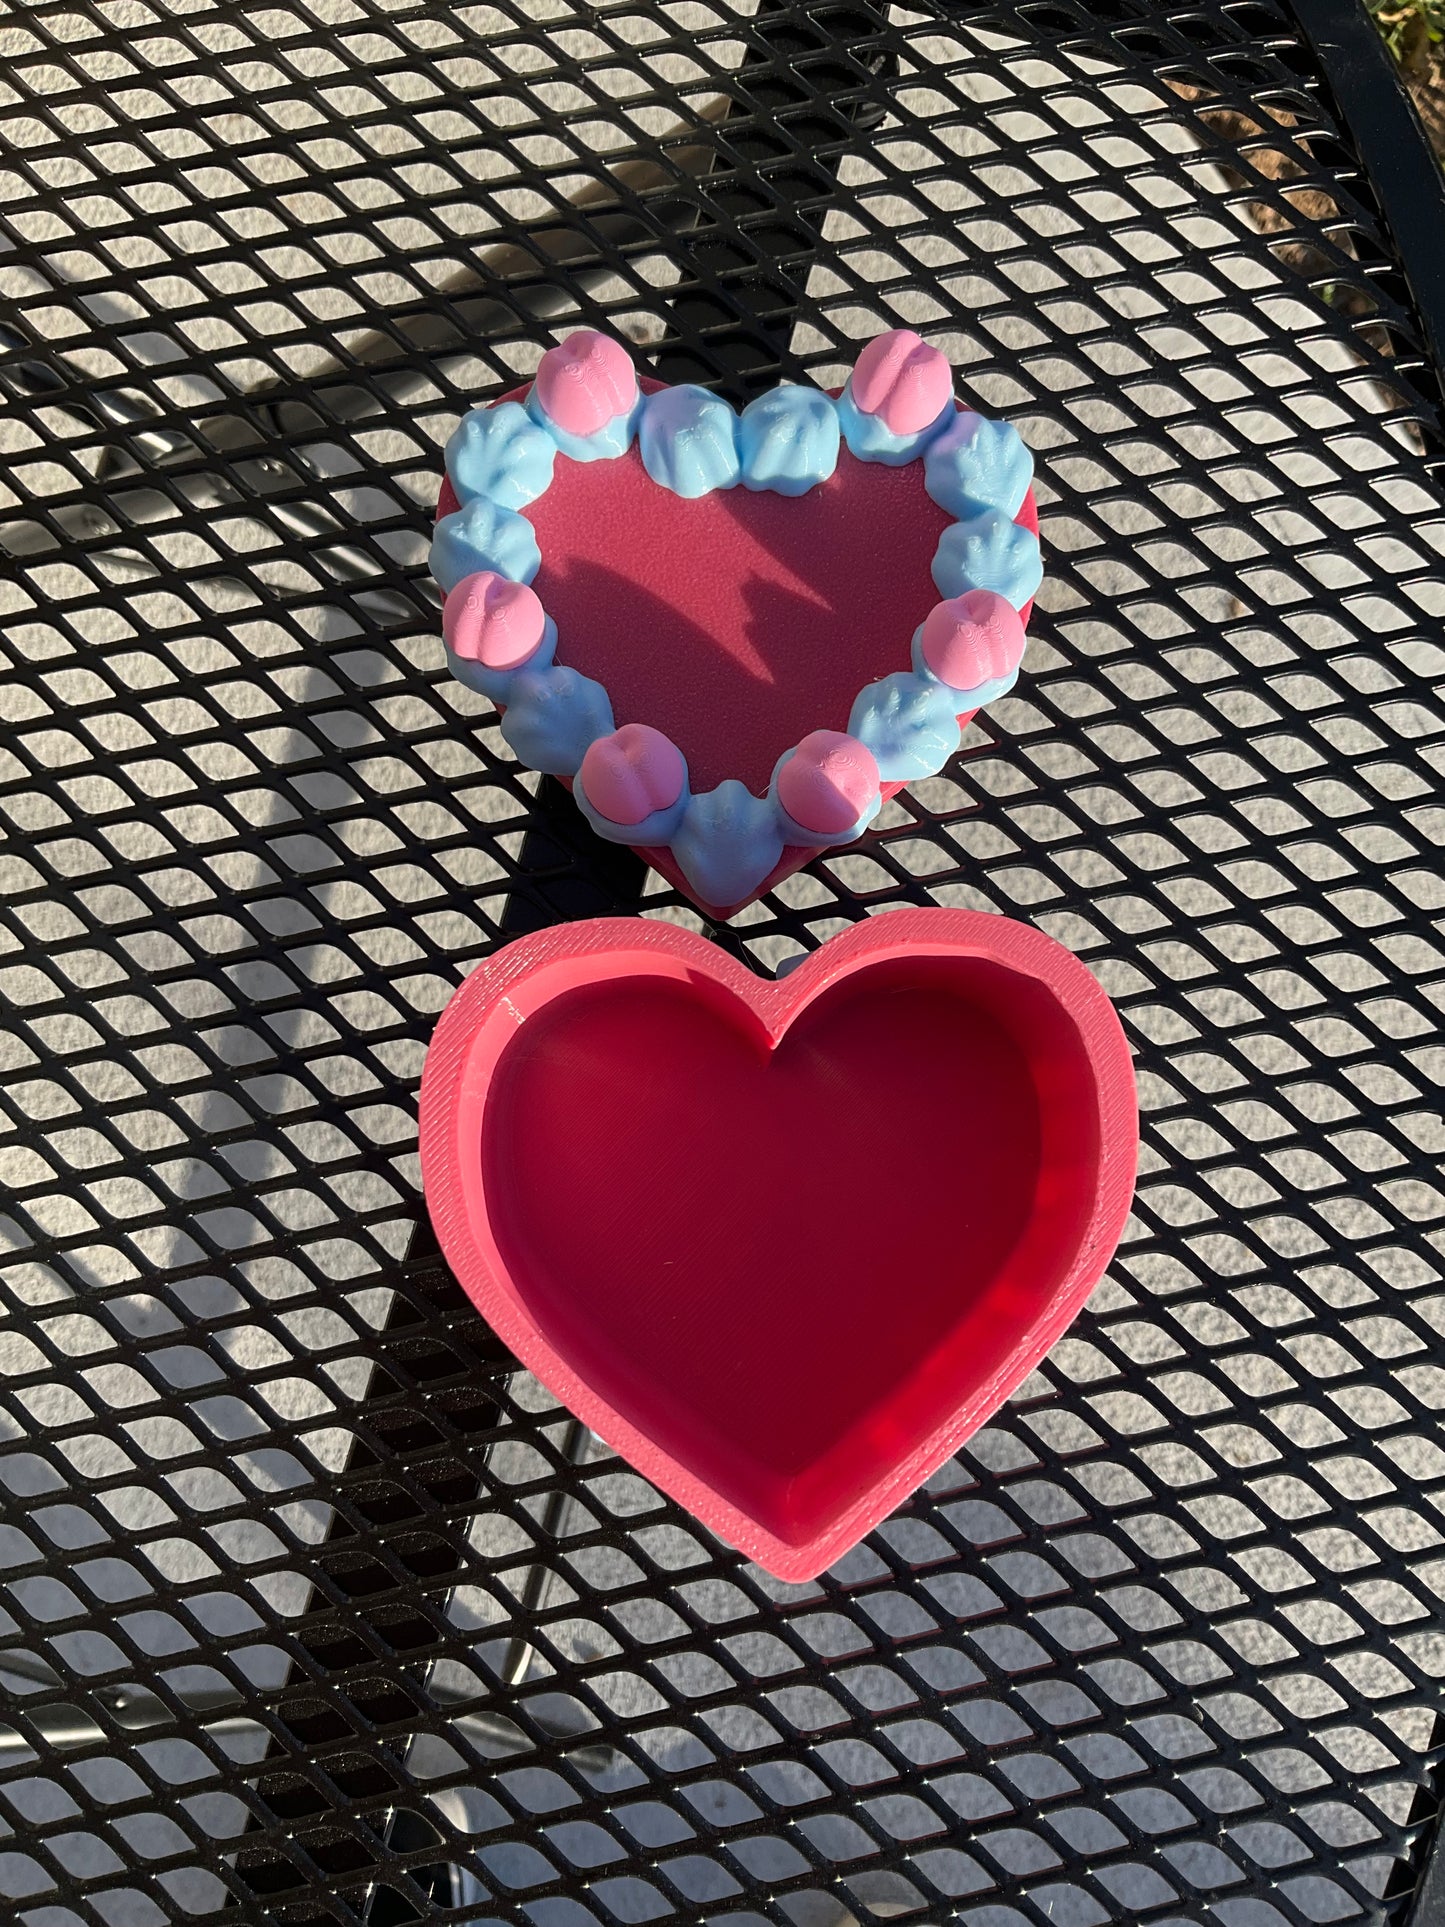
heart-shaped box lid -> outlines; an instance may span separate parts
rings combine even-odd
[[[534,383],[465,416],[448,443],[431,566],[445,596],[442,630],[452,674],[499,706],[502,736],[526,766],[562,778],[598,835],[631,845],[711,915],[726,918],[816,854],[855,842],[903,785],[941,770],[976,711],[1014,686],[1041,566],[1030,454],[1015,429],[956,402],[947,357],[905,329],[869,342],[841,393],[785,382],[736,413],[716,393],[639,378],[619,341],[581,330],[544,354]]]

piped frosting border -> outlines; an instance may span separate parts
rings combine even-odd
[[[570,779],[580,809],[601,836],[642,848],[668,847],[699,901],[719,907],[744,901],[762,885],[788,847],[830,848],[854,841],[878,815],[882,786],[936,774],[960,745],[960,718],[1003,696],[1016,680],[1025,645],[1021,615],[1043,579],[1038,537],[1015,520],[1032,484],[1033,460],[1015,429],[956,403],[948,360],[910,330],[893,330],[867,343],[837,400],[818,388],[783,383],[738,412],[706,389],[683,384],[642,394],[627,349],[607,335],[580,330],[546,353],[524,403],[509,401],[469,411],[447,444],[445,466],[460,507],[435,523],[431,569],[444,593],[443,634],[453,675],[503,708],[502,737],[527,766]],[[816,730],[780,758],[764,798],[734,778],[694,795],[681,749],[646,723],[617,726],[603,685],[556,661],[557,630],[530,586],[542,563],[536,535],[522,511],[547,492],[558,452],[580,461],[616,459],[635,441],[651,480],[687,500],[733,486],[797,497],[833,475],[842,444],[859,460],[896,466],[922,459],[926,492],[953,520],[940,539],[931,570],[942,599],[913,633],[909,665],[860,690],[844,731]]]

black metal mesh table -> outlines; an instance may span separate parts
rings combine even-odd
[[[0,685],[0,1294],[0,1898],[27,1927],[140,1927],[227,1912],[254,1922],[964,1921],[980,1927],[1405,1921],[1440,1795],[1445,1509],[1439,946],[1441,509],[1430,256],[1416,254],[1416,312],[1399,245],[1431,239],[1414,132],[1355,40],[1335,76],[1370,112],[1370,176],[1300,19],[1269,0],[1153,11],[1133,0],[1051,0],[1009,8],[350,0],[276,6],[74,0],[0,23],[3,675]],[[1049,568],[1024,679],[942,776],[898,798],[860,851],[817,863],[714,936],[766,972],[860,916],[929,900],[1027,916],[1085,956],[1117,1000],[1137,1052],[1146,1130],[1137,1213],[1118,1259],[1074,1333],[931,1487],[816,1586],[781,1588],[700,1534],[515,1371],[448,1279],[425,1235],[414,1152],[416,1080],[434,1016],[465,970],[508,934],[567,916],[694,914],[508,759],[488,708],[445,678],[424,557],[441,444],[465,405],[520,379],[575,316],[626,333],[652,371],[749,395],[784,374],[838,380],[863,335],[901,321],[948,348],[975,400],[1020,422],[1038,456]]]

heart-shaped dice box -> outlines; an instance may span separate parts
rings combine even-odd
[[[1025,925],[978,912],[933,910],[887,912],[836,936],[780,981],[763,980],[703,938],[660,920],[605,920],[555,928],[505,946],[479,965],[443,1012],[422,1078],[420,1150],[427,1201],[447,1262],[482,1315],[542,1382],[609,1445],[716,1533],[784,1581],[816,1576],[924,1481],[1024,1379],[1079,1310],[1117,1247],[1132,1197],[1138,1144],[1130,1052],[1109,1000],[1086,967],[1055,941]]]
[[[498,702],[504,735],[525,763],[562,777],[600,833],[636,846],[648,862],[715,917],[729,916],[821,851],[853,842],[890,796],[942,766],[978,707],[1013,684],[1037,575],[1037,523],[1028,453],[1014,431],[956,404],[945,358],[903,330],[869,345],[842,394],[782,385],[737,416],[713,395],[635,378],[625,353],[605,337],[579,334],[547,354],[535,383],[466,418],[449,445],[432,564],[446,591],[447,656],[455,674]],[[587,437],[572,436],[548,413],[576,400],[564,378],[589,372],[578,342],[603,358],[605,407],[631,408]],[[478,636],[496,592],[530,609],[533,664],[512,651],[489,663]],[[696,452],[719,422],[742,451],[730,479],[707,475],[693,495],[678,450]],[[672,436],[648,432],[655,413],[690,405],[700,416]],[[821,428],[831,434],[831,452],[798,475]],[[991,605],[1003,623],[966,622],[956,612]],[[921,408],[908,415],[908,376],[924,379]],[[884,419],[889,410],[913,430],[893,435]],[[882,412],[861,413],[854,389]],[[554,726],[567,703],[570,729]]]

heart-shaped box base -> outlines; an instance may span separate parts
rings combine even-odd
[[[1115,1249],[1133,1196],[1138,1116],[1129,1050],[1106,994],[1070,952],[1030,927],[976,912],[925,909],[884,914],[834,938],[781,982],[763,981],[699,936],[659,921],[607,920],[555,928],[505,947],[475,970],[442,1015],[421,1082],[421,1158],[428,1205],[448,1262],[482,1315],[549,1389],[638,1470],[780,1579],[811,1578],[873,1527],[964,1441],[1023,1379],[1079,1310]]]

